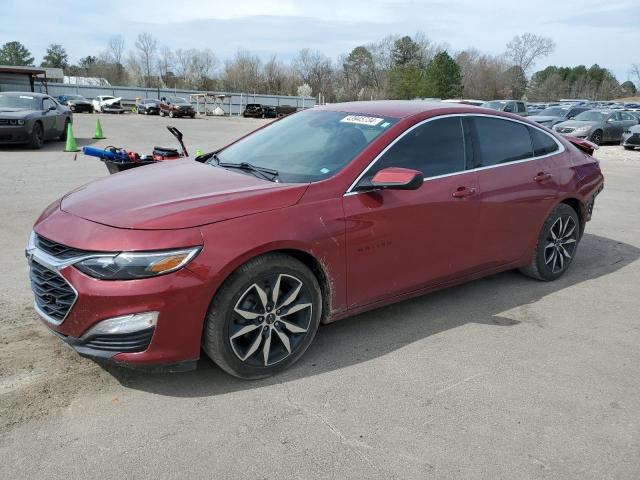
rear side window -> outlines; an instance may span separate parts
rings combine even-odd
[[[417,170],[422,172],[425,178],[459,172],[465,170],[465,145],[462,124],[462,117],[448,117],[427,122],[411,130],[387,151],[374,166],[367,176],[371,178],[377,171],[389,167],[399,167]]]
[[[473,119],[476,154],[476,165],[484,167],[530,158],[533,156],[532,142],[528,127],[522,123],[490,117],[474,117]]]
[[[533,144],[534,154],[536,156],[541,156],[550,154],[555,152],[559,150],[557,142],[547,134],[535,128],[529,127]]]
[[[526,112],[525,104],[520,102],[518,102],[517,105],[517,111],[520,113]]]

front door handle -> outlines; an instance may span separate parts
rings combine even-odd
[[[452,196],[455,198],[463,198],[472,196],[476,194],[476,188],[472,187],[463,186],[459,186],[453,193]]]
[[[539,182],[543,182],[552,178],[553,175],[550,173],[540,172],[534,177],[534,181]]]

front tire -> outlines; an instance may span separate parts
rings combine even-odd
[[[44,130],[42,125],[40,122],[36,122],[33,127],[30,139],[29,138],[28,146],[33,149],[42,149],[44,142]]]
[[[66,141],[67,137],[68,126],[71,124],[70,120],[68,119],[65,120],[64,128],[59,138],[60,141]]]
[[[258,379],[271,376],[289,367],[301,357],[310,345],[317,331],[322,313],[321,290],[317,279],[308,267],[293,257],[278,253],[272,253],[252,259],[236,270],[224,283],[214,298],[207,314],[203,338],[203,349],[218,366],[233,376],[244,379]]]
[[[625,145],[622,147],[626,150],[631,151],[629,150],[634,150],[635,147],[633,146],[629,146]]]
[[[552,281],[563,275],[569,267],[576,253],[580,237],[580,223],[577,212],[569,205],[561,203],[554,208],[546,220],[541,230],[531,263],[520,270],[523,274],[542,281]]]

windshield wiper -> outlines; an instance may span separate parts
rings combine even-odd
[[[246,162],[235,163],[221,162],[216,154],[212,157],[216,160],[218,166],[225,168],[233,168],[245,170],[250,171],[256,174],[262,178],[271,181],[277,181],[276,178],[279,174],[278,170],[271,169],[264,167],[256,166],[250,163]]]

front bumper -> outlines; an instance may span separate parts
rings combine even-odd
[[[78,255],[65,260],[51,255],[30,243],[26,251],[30,266],[30,274],[35,297],[35,309],[48,328],[83,356],[94,359],[128,366],[143,367],[160,367],[171,370],[183,370],[193,367],[199,357],[201,332],[209,301],[203,280],[185,268],[163,276],[130,281],[104,281],[87,276],[72,266]],[[91,329],[105,320],[149,311],[158,312],[157,321],[153,328],[142,328],[136,331],[106,335],[92,333]],[[43,283],[38,281],[44,276],[49,280]]]
[[[632,147],[640,147],[640,133],[624,133],[622,139],[622,144],[623,146]]]
[[[18,126],[10,126],[0,125],[0,143],[12,144],[15,143],[23,143],[28,141],[31,133],[29,129],[28,125]]]

